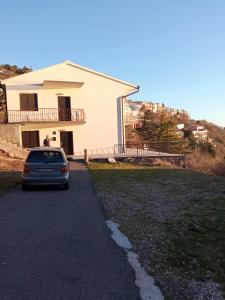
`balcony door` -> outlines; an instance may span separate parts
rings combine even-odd
[[[59,110],[58,113],[59,121],[71,121],[71,101],[70,97],[60,96],[58,98],[58,106]]]

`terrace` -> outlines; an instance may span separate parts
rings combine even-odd
[[[8,110],[7,113],[7,122],[10,123],[29,123],[36,122],[34,123],[41,122],[55,122],[68,121],[78,123],[84,123],[85,121],[85,114],[84,109],[64,108],[39,108],[36,110]]]

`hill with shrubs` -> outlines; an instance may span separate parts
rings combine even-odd
[[[154,113],[148,109],[144,113],[143,124],[138,128],[134,128],[131,126],[126,126],[126,144],[133,144],[145,145],[153,150],[156,145],[160,151],[168,151],[176,153],[183,153],[186,157],[186,164],[187,168],[201,171],[208,174],[225,175],[225,129],[207,121],[203,120],[198,120],[198,121],[191,119],[185,114],[180,114],[172,115],[165,111]],[[200,128],[207,133],[207,137],[203,138],[196,137],[195,132],[195,128]],[[180,124],[182,125],[182,129],[178,129]]]
[[[23,74],[31,71],[31,68],[29,68],[25,66],[21,68],[15,65],[3,64],[1,64],[0,67],[0,81],[8,78]]]

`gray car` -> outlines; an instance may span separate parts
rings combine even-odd
[[[65,189],[69,189],[69,164],[63,149],[62,148],[42,147],[38,147],[30,150],[30,151],[25,162],[22,177],[22,187],[24,190],[31,186],[38,185],[60,185]]]

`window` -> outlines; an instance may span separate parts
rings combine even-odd
[[[39,137],[39,131],[22,131],[22,143],[23,147],[28,148],[36,147],[40,146]]]
[[[37,111],[38,109],[38,101],[37,94],[35,93],[31,94],[27,94],[23,93],[21,94],[20,95],[20,110],[25,111]]]
[[[48,163],[46,164],[53,163],[63,163],[64,161],[64,159],[62,153],[57,151],[31,151],[27,159],[27,162],[30,163]]]

